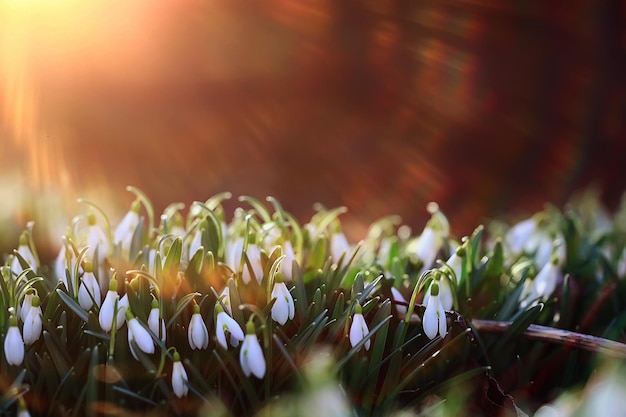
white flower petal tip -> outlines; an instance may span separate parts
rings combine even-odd
[[[24,351],[25,351],[23,338],[17,325],[17,316],[11,316],[10,321],[10,326],[5,337],[4,348],[5,357],[9,365],[20,366],[24,359]]]
[[[216,338],[219,345],[226,349],[228,349],[226,338],[226,333],[230,334],[230,342],[233,347],[238,346],[240,342],[244,340],[245,337],[243,331],[237,322],[225,312],[222,306],[218,303],[215,308],[216,316]]]
[[[240,362],[244,374],[248,377],[252,374],[260,379],[264,377],[266,370],[266,364],[260,344],[255,333],[254,324],[250,321],[247,325],[245,337],[240,352]]]
[[[369,334],[369,330],[366,322],[363,316],[361,306],[357,302],[357,304],[350,329],[349,336],[350,342],[352,347],[354,347],[364,339],[367,334]],[[369,350],[371,342],[368,338],[364,344],[366,350]]]
[[[131,342],[134,342],[140,350],[147,354],[151,354],[155,352],[155,347],[152,338],[146,329],[128,309],[125,314],[126,314],[128,330],[128,340],[131,351],[136,360],[138,358]]]
[[[174,361],[172,371],[172,388],[175,394],[178,398],[182,398],[188,394],[188,376],[184,367],[180,359],[178,352],[174,352],[173,357]]]
[[[193,311],[188,330],[188,339],[191,349],[205,349],[208,347],[209,339],[208,330],[204,322],[200,313],[200,308],[198,304],[194,304]]]
[[[432,340],[438,335],[444,338],[447,333],[447,324],[445,312],[440,301],[439,286],[437,283],[433,283],[430,288],[430,296],[428,299],[423,318],[423,326],[424,332],[428,338]]]
[[[295,310],[294,301],[282,278],[282,274],[278,273],[271,295],[271,298],[277,300],[272,307],[271,314],[272,319],[283,326],[288,320],[292,320],[294,318]]]

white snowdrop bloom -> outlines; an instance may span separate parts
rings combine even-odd
[[[295,308],[293,299],[285,284],[281,273],[277,273],[271,295],[271,299],[276,299],[276,301],[272,307],[271,316],[273,320],[282,325],[286,323],[288,319],[291,320],[294,318]]]
[[[100,286],[93,272],[93,267],[90,261],[84,262],[84,273],[81,278],[81,282],[79,287],[78,300],[81,307],[88,311],[93,307],[94,302],[99,307],[101,303],[101,293]]]
[[[447,335],[447,325],[445,313],[439,298],[439,285],[435,282],[430,287],[430,295],[423,318],[423,326],[424,332],[429,339],[434,339],[438,334],[443,338]]]
[[[126,311],[129,307],[129,303],[128,296],[126,293],[124,296],[120,298],[118,304],[118,308],[116,318],[116,325],[118,330],[122,327],[126,320]]]
[[[114,245],[121,245],[122,254],[127,257],[129,256],[132,240],[136,229],[139,224],[139,214],[141,206],[140,202],[137,198],[131,205],[131,207],[115,230],[114,235]]]
[[[243,237],[238,237],[227,243],[225,249],[225,263],[233,272],[238,273],[239,271],[242,255],[243,251],[244,239]]]
[[[444,276],[438,274],[438,278],[432,281],[429,287],[424,296],[423,303],[427,305],[431,296],[431,288],[433,284],[438,284],[439,288],[439,294],[438,298],[441,305],[444,310],[452,310],[453,306],[453,297],[451,284],[448,277],[444,275]]]
[[[218,342],[224,349],[228,348],[226,340],[226,333],[230,334],[230,342],[233,347],[239,346],[239,342],[244,341],[244,335],[243,331],[237,322],[230,316],[224,310],[220,303],[216,303],[215,307],[216,319],[216,338]]]
[[[25,295],[21,305],[19,306],[18,311],[18,315],[21,321],[24,323],[29,312],[32,306],[32,301],[34,297],[34,293],[30,292],[29,292],[25,294]]]
[[[456,251],[449,257],[449,258],[445,263],[451,268],[454,273],[454,279],[456,280],[456,284],[459,284],[462,276],[462,269],[464,256],[463,255],[464,249],[460,248]],[[463,252],[459,255],[459,251]]]
[[[17,251],[27,263],[32,270],[36,273],[37,271],[37,263],[33,253],[28,245],[28,238],[26,232],[23,232],[19,239],[19,245]],[[17,256],[13,255],[13,260],[11,266],[12,272],[14,273],[13,278],[20,274],[24,269],[21,264]]]
[[[246,250],[246,254],[250,263],[253,272],[256,278],[257,282],[261,282],[263,275],[263,267],[261,261],[261,251],[257,244],[253,243],[249,243]],[[242,278],[245,284],[249,283],[252,277],[251,276],[250,270],[245,263]]]
[[[396,304],[396,310],[399,316],[404,317],[404,315],[406,315],[408,309],[407,305],[408,303],[402,294],[397,288],[393,287],[391,287],[391,292],[393,300]]]
[[[138,357],[134,349],[132,342],[136,344],[139,349],[145,353],[150,354],[154,353],[155,349],[153,340],[146,328],[142,325],[128,308],[125,313],[128,331],[128,341],[131,352],[134,358],[138,360]]]
[[[200,306],[194,302],[193,312],[188,329],[188,339],[191,349],[205,349],[208,347],[209,339],[208,331],[206,326],[200,313]]]
[[[105,232],[100,225],[97,224],[95,213],[89,213],[87,217],[88,224],[87,237],[87,244],[89,248],[86,255],[91,259],[95,259],[96,249],[98,253],[98,264],[102,264],[108,256],[110,252],[109,243]]]
[[[166,331],[165,320],[161,316],[158,300],[154,299],[152,302],[151,309],[148,318],[148,327],[158,338],[164,342],[166,341]]]
[[[529,218],[514,225],[508,230],[505,236],[505,242],[513,254],[520,254],[528,242],[528,241],[537,229],[538,225],[535,218]]]
[[[529,289],[524,291],[522,294],[522,300],[519,305],[523,308],[538,299],[545,301],[552,295],[560,278],[560,269],[558,260],[555,256],[550,262],[546,263],[543,267],[537,274],[533,281],[529,284]]]
[[[261,380],[266,372],[266,364],[260,344],[255,333],[255,327],[253,321],[248,321],[246,328],[246,333],[240,352],[240,362],[244,374],[248,377],[252,374]]]
[[[243,254],[244,238],[242,237],[237,237],[226,246],[225,262],[229,268],[236,273],[239,272]],[[257,244],[253,243],[255,238],[252,234],[247,247],[246,254],[255,276],[259,283],[263,277],[263,268],[261,262],[261,251]],[[251,273],[246,263],[244,261],[243,266],[242,279],[245,284],[249,283],[251,279]]]
[[[286,239],[282,245],[282,253],[285,257],[282,261],[280,265],[280,271],[283,275],[286,281],[291,281],[293,274],[293,263],[295,259],[295,253],[292,244],[290,240]]]
[[[436,231],[431,226],[427,225],[418,239],[416,244],[414,253],[417,258],[423,265],[421,270],[426,270],[433,264],[442,244],[442,240]]]
[[[186,371],[180,359],[179,353],[176,350],[173,355],[172,383],[172,388],[175,394],[179,399],[188,394],[188,388],[187,384],[188,378]]]
[[[357,302],[355,309],[355,313],[352,319],[352,322],[349,333],[349,339],[352,347],[356,346],[369,332],[367,324],[364,318],[362,313],[362,309],[361,305]],[[367,339],[364,344],[366,350],[369,350],[371,343],[370,339]]]
[[[30,345],[35,342],[40,338],[42,331],[42,311],[40,305],[40,300],[39,296],[35,295],[32,299],[32,307],[28,310],[28,314],[24,320],[23,333],[23,340],[26,345]]]
[[[10,326],[5,337],[4,348],[5,357],[9,365],[13,365],[18,366],[22,364],[24,357],[24,342],[17,323],[17,317],[11,314],[10,319]]]
[[[109,289],[101,306],[99,314],[99,322],[101,327],[105,332],[109,332],[113,325],[114,319],[116,324],[116,329],[119,329],[125,320],[125,312],[128,305],[128,298],[126,295],[120,300],[117,290],[118,286],[116,279],[111,279],[109,285]],[[117,303],[117,312],[114,310]]]
[[[350,245],[344,233],[339,230],[331,235],[330,240],[330,251],[331,257],[334,263],[338,263],[342,256],[348,256],[351,249]]]

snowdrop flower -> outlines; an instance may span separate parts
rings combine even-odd
[[[441,240],[436,231],[431,226],[427,225],[418,239],[415,248],[415,255],[422,264],[423,270],[428,268],[432,265],[441,246]]]
[[[204,322],[200,313],[200,307],[194,300],[193,312],[188,329],[188,339],[191,349],[205,349],[208,347],[209,337],[207,328]]]
[[[263,267],[261,261],[261,251],[258,245],[254,243],[249,243],[246,252],[247,257],[257,282],[261,282],[263,275]],[[251,279],[251,274],[250,270],[245,263],[242,277],[245,284],[249,283]]]
[[[236,274],[240,268],[240,264],[243,255],[244,237],[238,237],[227,245],[225,259],[226,263]],[[246,252],[247,257],[253,272],[258,282],[262,281],[263,275],[263,268],[261,262],[261,253],[260,249],[256,243],[254,243],[255,237],[251,233]],[[242,279],[245,284],[249,283],[251,279],[251,275],[250,270],[244,261],[242,275]]]
[[[139,349],[145,353],[150,354],[154,353],[155,349],[153,340],[146,328],[142,325],[129,309],[126,309],[125,315],[127,320],[128,334],[128,341],[131,352],[134,358],[138,361],[138,357],[134,349],[132,342],[136,344]]]
[[[522,294],[520,305],[523,308],[527,306],[534,301],[540,299],[544,301],[548,299],[551,296],[555,289],[560,276],[559,269],[559,262],[557,257],[553,257],[551,261],[544,265],[542,269],[537,274],[535,278],[529,286]]]
[[[141,206],[138,198],[131,205],[131,207],[115,230],[114,235],[114,245],[120,244],[122,253],[126,256],[129,256],[132,239],[139,222],[139,214]]]
[[[216,319],[216,338],[218,342],[224,349],[228,348],[226,340],[226,332],[230,333],[230,342],[233,347],[239,346],[239,342],[244,340],[244,332],[236,321],[224,311],[224,309],[220,303],[216,303],[215,307]]]
[[[18,315],[22,322],[24,323],[32,306],[32,301],[34,297],[34,293],[30,292],[29,292],[25,294],[25,295],[21,305],[18,309]]]
[[[439,290],[439,294],[438,298],[441,305],[444,310],[451,310],[453,307],[453,297],[451,284],[449,279],[447,275],[443,275],[437,270],[435,279],[431,283],[429,287],[424,296],[423,303],[427,305],[431,296],[431,288],[434,284],[438,284]]]
[[[391,292],[393,300],[396,304],[396,310],[399,316],[403,317],[407,314],[408,309],[407,305],[408,303],[400,291],[396,288],[395,287],[391,287]]]
[[[87,244],[89,248],[87,252],[87,256],[92,259],[95,259],[96,249],[98,253],[98,264],[102,264],[109,254],[110,250],[108,240],[104,231],[101,226],[98,225],[96,217],[94,213],[89,213],[87,217],[88,224],[87,237]]]
[[[348,240],[343,232],[338,231],[338,232],[333,233],[330,239],[330,251],[332,259],[334,263],[338,263],[341,257],[345,254],[347,255],[350,250],[350,246]]]
[[[235,240],[231,241],[226,245],[225,250],[225,263],[230,269],[236,273],[239,271],[241,258],[242,256],[244,241],[244,237],[237,237]]]
[[[424,332],[429,339],[434,339],[438,334],[443,338],[447,335],[447,325],[445,313],[440,301],[439,294],[439,286],[435,281],[430,287],[430,295],[423,318],[423,326]]]
[[[454,278],[457,285],[459,284],[462,276],[462,269],[465,250],[462,245],[450,256],[446,263],[454,273]]]
[[[161,317],[161,313],[159,307],[159,303],[157,299],[152,299],[151,310],[148,317],[148,327],[158,338],[164,342],[166,341],[166,328],[164,319]]]
[[[126,293],[122,298],[119,299],[117,310],[116,321],[116,326],[118,330],[122,327],[126,320],[126,311],[129,307],[129,303],[128,296]]]
[[[28,237],[26,232],[23,232],[19,239],[19,245],[17,251],[27,263],[32,270],[36,273],[37,269],[37,265],[36,260],[28,244]],[[15,275],[14,277],[20,274],[24,269],[21,264],[17,256],[14,256],[11,266],[12,270]]]
[[[32,305],[28,312],[24,321],[23,332],[23,340],[26,345],[30,345],[39,339],[42,332],[42,311],[40,305],[40,297],[36,295],[32,297]]]
[[[364,318],[362,313],[362,309],[361,305],[357,302],[355,310],[355,313],[353,317],[349,335],[350,342],[352,347],[356,346],[369,332],[367,324]],[[370,339],[367,339],[364,345],[366,350],[369,350],[371,342]]]
[[[101,303],[101,293],[100,286],[93,272],[93,267],[92,262],[88,261],[84,263],[84,271],[79,288],[78,299],[79,303],[83,309],[90,310],[93,306],[94,302],[99,307]]]
[[[116,324],[116,329],[119,329],[123,324],[125,317],[125,312],[128,307],[128,298],[126,294],[120,301],[117,289],[118,285],[116,279],[111,279],[109,285],[109,289],[100,309],[99,316],[99,322],[101,327],[105,332],[109,332],[113,325],[114,319]],[[115,310],[117,304],[117,313]]]
[[[248,378],[252,373],[259,379],[263,378],[266,371],[266,365],[262,350],[256,335],[254,323],[250,320],[246,326],[246,333],[240,352],[240,363],[244,373]]]
[[[295,259],[295,253],[292,244],[290,240],[286,239],[282,245],[282,252],[285,257],[280,265],[280,271],[283,275],[285,280],[291,281],[293,274],[293,263]]]
[[[4,346],[4,351],[6,359],[9,365],[13,365],[18,366],[22,364],[24,357],[24,342],[18,326],[16,315],[10,315],[10,326],[5,337]]]
[[[533,217],[518,223],[511,227],[507,232],[505,236],[505,241],[513,254],[520,254],[531,237],[535,232],[537,230],[538,224],[535,218]]]
[[[187,387],[188,377],[186,371],[180,359],[180,356],[178,352],[174,350],[173,357],[172,382],[172,388],[175,394],[179,399],[188,394],[188,385]]]
[[[290,292],[287,288],[281,273],[280,272],[276,274],[273,288],[271,294],[271,299],[276,299],[276,301],[272,307],[271,316],[273,320],[282,325],[286,323],[288,319],[290,320],[294,318],[294,302]]]

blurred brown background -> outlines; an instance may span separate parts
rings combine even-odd
[[[0,10],[0,216],[2,253],[14,247],[27,219],[36,219],[39,240],[56,244],[71,216],[80,210],[75,201],[80,195],[100,203],[119,220],[133,197],[123,189],[130,183],[146,191],[159,211],[171,202],[201,200],[223,190],[260,197],[272,194],[303,221],[309,217],[317,200],[327,206],[346,205],[351,212],[344,217],[354,239],[362,237],[369,223],[381,216],[396,213],[417,229],[423,226],[427,201],[438,201],[458,235],[467,234],[488,216],[513,216],[541,208],[545,201],[563,204],[572,192],[588,184],[597,184],[609,205],[615,205],[626,183],[622,165],[626,148],[626,6],[620,1],[503,2],[492,0],[259,1],[215,0],[159,1],[2,0]]]

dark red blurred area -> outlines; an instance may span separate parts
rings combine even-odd
[[[272,195],[304,222],[312,214],[315,201],[329,207],[347,205],[346,225],[354,238],[362,237],[369,223],[384,215],[400,214],[405,222],[420,230],[427,217],[425,203],[437,200],[457,235],[466,235],[487,218],[510,218],[541,209],[546,201],[561,205],[578,189],[596,184],[609,207],[616,206],[626,183],[622,162],[626,149],[626,7],[622,1],[569,1],[504,3],[496,1],[422,1],[304,2],[289,0],[262,2],[199,1],[145,3],[136,20],[116,18],[121,2],[84,12],[86,16],[101,17],[94,36],[87,28],[62,41],[45,41],[46,34],[31,35],[25,63],[33,82],[36,114],[32,135],[21,138],[5,96],[1,132],[4,180],[18,178],[30,191],[6,218],[15,223],[14,240],[3,241],[4,249],[14,246],[23,223],[30,215],[40,222],[47,212],[46,189],[63,196],[54,200],[64,219],[79,210],[73,200],[82,195],[124,212],[133,197],[123,189],[130,183],[147,192],[159,211],[173,201],[203,200],[223,190],[262,198]]]

